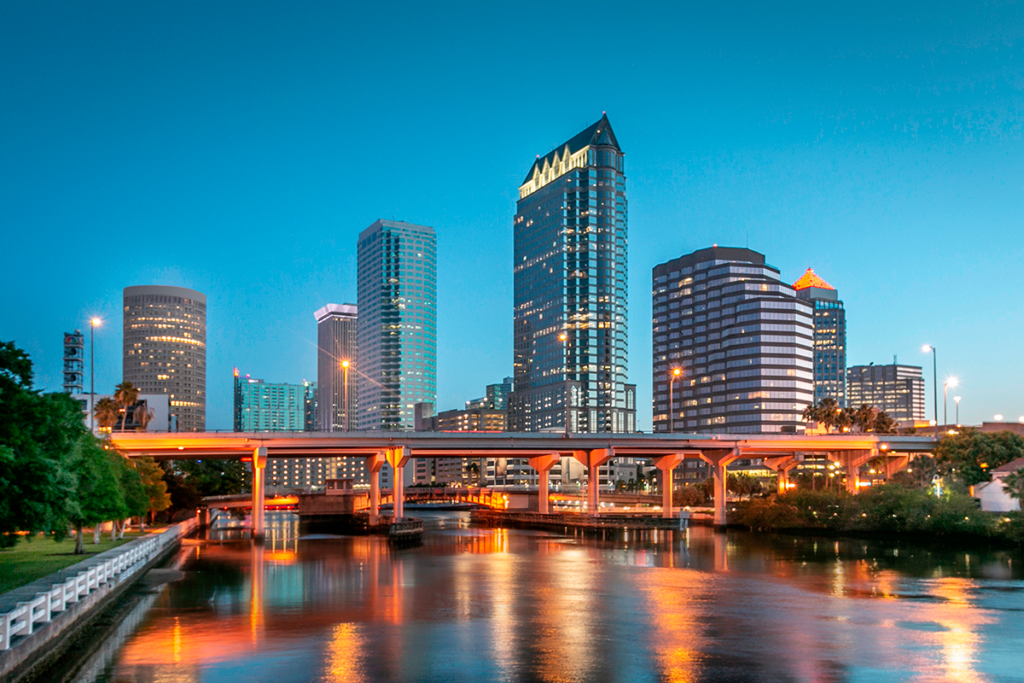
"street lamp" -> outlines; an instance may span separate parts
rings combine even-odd
[[[944,390],[943,394],[944,398],[944,415],[943,426],[945,427],[948,425],[947,408],[948,401],[947,400],[948,387],[958,387],[958,378],[954,377],[949,377],[943,385]]]
[[[678,367],[672,369],[672,373],[670,379],[670,391],[669,432],[674,434],[674,382],[682,373],[682,369]]]
[[[563,354],[564,374],[565,378],[564,389],[565,417],[564,415],[565,427],[564,434],[568,436],[570,429],[570,394],[568,382],[569,378],[568,365],[569,367],[567,343],[568,336],[565,332],[561,332],[558,338],[563,344]]]
[[[922,347],[922,351],[925,353],[931,352],[933,356],[933,390],[934,408],[935,430],[935,436],[937,440],[939,437],[939,425],[937,417],[937,357],[936,348],[932,345],[927,344]]]
[[[90,320],[90,430],[95,434],[95,416],[94,369],[94,329],[101,324],[101,320],[95,317]]]
[[[349,381],[348,376],[350,361],[346,359],[341,362],[344,375],[343,382],[343,396],[344,414],[343,431],[347,432],[349,427],[348,418],[349,403],[348,402],[348,385]]]
[[[961,396],[954,396],[954,401],[956,405],[955,410],[956,418],[956,425],[959,429],[960,426],[959,419],[959,405],[962,398]]]

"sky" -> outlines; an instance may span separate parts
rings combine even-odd
[[[15,341],[35,362],[37,389],[60,390],[62,334],[101,316],[96,336],[96,391],[107,392],[121,379],[121,290],[130,285],[165,284],[197,289],[208,296],[208,429],[231,429],[232,368],[270,382],[316,379],[315,310],[327,303],[356,302],[356,235],[380,217],[434,226],[438,236],[438,409],[457,408],[512,372],[512,231],[518,187],[534,161],[607,113],[625,156],[629,210],[629,378],[638,384],[638,425],[651,428],[651,267],[710,244],[755,248],[792,283],[809,267],[838,289],[848,313],[848,365],[892,362],[925,365],[930,418],[933,374],[923,344],[937,347],[939,382],[958,376],[962,423],[1024,416],[1024,368],[1021,363],[1024,233],[1024,5],[1012,2],[584,3],[40,2],[7,0],[0,5],[0,228],[3,248],[0,340]]]

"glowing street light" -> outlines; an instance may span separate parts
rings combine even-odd
[[[349,359],[344,359],[341,363],[344,375],[343,382],[344,383],[343,390],[344,418],[343,427],[343,431],[347,432],[349,427],[348,418],[349,405],[348,398],[348,389],[349,379],[348,375],[350,363]]]
[[[944,399],[944,417],[943,424],[948,426],[947,407],[948,402],[947,399],[948,387],[958,387],[958,377],[949,377],[943,385],[944,393],[943,391]]]
[[[954,396],[954,401],[956,405],[955,411],[956,419],[956,425],[959,429],[960,426],[959,419],[959,405],[962,398],[961,396]]]
[[[936,349],[933,345],[925,344],[922,348],[922,352],[926,353],[931,352],[933,356],[933,387],[934,409],[935,433],[936,440],[939,438],[939,429],[937,417],[937,354]]]
[[[90,319],[90,430],[95,432],[95,403],[94,380],[95,376],[94,371],[94,330],[103,322],[97,317]]]
[[[565,332],[561,332],[558,337],[559,341],[563,343],[563,361],[565,372],[565,382],[564,386],[565,396],[564,400],[565,404],[565,428],[564,432],[567,437],[570,431],[570,395],[568,381],[569,380],[568,373],[569,360],[568,357],[568,336]]]
[[[994,420],[997,422],[1001,422],[1003,419],[1003,415],[999,414],[997,414],[994,416]]]
[[[675,419],[674,410],[674,382],[682,373],[682,369],[678,367],[672,369],[672,373],[670,379],[670,394],[669,431],[670,433],[674,433],[674,417]]]

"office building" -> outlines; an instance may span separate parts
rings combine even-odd
[[[854,410],[865,403],[885,412],[896,421],[907,423],[925,419],[924,379],[921,367],[895,364],[887,365],[871,365],[853,366],[847,369],[847,405]]]
[[[174,431],[205,431],[206,405],[206,296],[200,293],[183,287],[162,286],[134,286],[123,289],[123,380],[137,386],[143,394],[168,394],[172,425]]]
[[[432,228],[404,222],[378,220],[360,234],[358,242],[358,362],[359,366],[358,397],[358,430],[412,431],[414,427],[414,404],[436,402],[436,237]]]
[[[635,386],[627,383],[627,208],[623,154],[606,116],[533,163],[519,190],[514,226],[514,389],[507,399],[511,431],[538,431],[555,428],[581,433],[635,431]]]
[[[63,390],[70,394],[82,394],[84,385],[84,335],[77,329],[70,333],[64,333],[63,372]]]
[[[317,371],[318,401],[316,430],[325,432],[352,431],[356,430],[358,365],[357,354],[357,306],[350,304],[328,304],[315,312],[318,342]]]
[[[512,392],[513,378],[507,377],[500,383],[487,385],[485,389],[486,393],[484,397],[476,398],[466,402],[466,410],[483,409],[499,410],[506,411],[508,406],[508,395]]]
[[[834,288],[808,268],[804,275],[793,285],[797,298],[810,303],[813,308],[814,326],[814,403],[818,403],[824,399],[831,398],[841,407],[846,407],[846,322],[844,305]]]
[[[793,288],[780,280],[779,270],[765,263],[765,256],[752,250],[713,246],[656,266],[653,270],[653,351],[654,425],[657,432],[736,433],[794,433],[804,431],[803,411],[813,399],[813,309],[808,302],[798,299]],[[673,419],[669,421],[671,386]],[[673,382],[675,368],[681,372]]]

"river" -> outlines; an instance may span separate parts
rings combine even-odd
[[[1024,554],[911,547],[857,540],[815,539],[733,532],[724,535],[703,527],[654,539],[564,537],[544,532],[470,527],[465,513],[423,513],[428,526],[422,546],[396,550],[377,537],[299,536],[297,518],[287,513],[269,513],[266,546],[254,547],[229,528],[182,547],[180,580],[142,590],[135,609],[78,675],[77,682],[187,682],[554,681],[1024,681]]]

